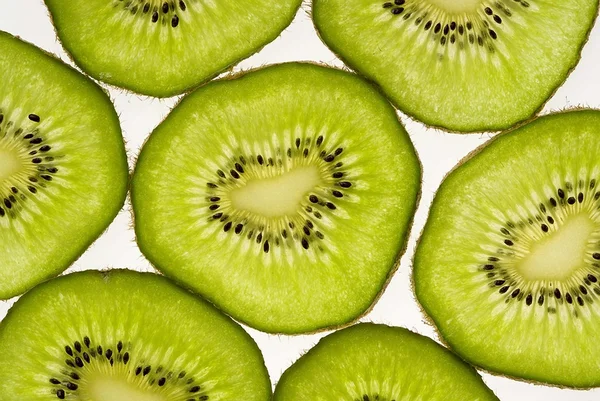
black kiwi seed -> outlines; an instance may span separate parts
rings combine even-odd
[[[63,399],[65,398],[65,394],[64,390],[60,389],[58,390],[57,390],[56,394],[59,399]]]
[[[565,298],[567,302],[567,303],[572,304],[573,301],[571,296],[568,292],[565,294]]]
[[[152,15],[152,22],[155,23],[158,21],[159,16],[157,11],[154,11]]]
[[[173,15],[171,22],[171,26],[174,28],[178,26],[179,22],[179,17],[177,15]]]
[[[554,291],[554,295],[557,299],[561,299],[561,293],[559,289],[557,287]]]
[[[169,6],[167,2],[164,2],[162,6],[162,12],[166,14],[169,10]]]
[[[29,120],[33,121],[34,122],[39,123],[40,121],[40,117],[38,115],[34,114],[29,114],[28,116]]]

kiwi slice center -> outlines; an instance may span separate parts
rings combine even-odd
[[[282,174],[261,178],[250,178],[243,186],[233,189],[229,194],[232,205],[235,209],[242,210],[262,216],[271,217],[293,216],[298,210],[302,201],[306,194],[319,185],[322,181],[319,170],[315,165],[297,167]],[[267,169],[266,174],[270,173]]]
[[[88,399],[96,401],[168,401],[164,395],[158,394],[150,390],[141,389],[136,385],[128,382],[121,377],[113,375],[98,375],[89,381],[89,387],[84,391],[82,390],[83,399]]]
[[[3,182],[11,177],[22,169],[22,165],[18,156],[13,150],[3,149],[0,144],[0,182]]]
[[[468,13],[476,11],[478,7],[482,3],[481,0],[429,0],[431,4],[437,7],[450,13]]]
[[[526,278],[530,280],[565,280],[584,264],[588,243],[593,233],[598,228],[596,223],[590,219],[587,213],[578,213],[567,217],[559,229],[549,236],[531,244],[528,255],[515,265],[518,271]]]

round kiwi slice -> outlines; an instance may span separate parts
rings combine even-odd
[[[495,395],[484,383],[475,370],[456,356],[430,339],[402,328],[368,323],[363,323],[336,332],[324,338],[284,372],[275,390],[274,401],[302,401],[309,400],[332,401],[346,400],[353,401],[386,401],[419,400],[435,401],[458,400],[499,401]]]
[[[572,0],[565,2],[537,0],[313,0],[313,19],[323,41],[351,67],[378,83],[396,106],[404,112],[428,125],[455,131],[468,132],[506,129],[532,116],[554,92],[577,63],[598,10],[598,0]]]
[[[597,365],[600,355],[597,345],[600,340],[600,211],[600,111],[572,111],[543,117],[521,128],[494,138],[479,151],[464,161],[446,178],[436,195],[415,256],[414,279],[417,297],[448,343],[464,358],[485,369],[531,380],[575,387],[600,386],[600,371],[589,367]]]
[[[123,205],[127,191],[128,171],[125,149],[117,115],[107,95],[92,81],[43,51],[4,32],[0,32],[0,157],[0,299],[6,299],[21,293],[43,280],[64,271],[104,231]]]
[[[177,95],[202,83],[254,53],[277,37],[291,22],[302,0],[221,0],[217,1],[187,0],[45,0],[59,38],[76,63],[87,73],[99,80],[143,94],[161,97]]]
[[[261,353],[251,338],[240,326],[208,304],[161,276],[124,270],[103,271],[89,271],[67,275],[41,284],[26,294],[13,306],[0,326],[0,393],[3,401],[44,400],[119,401],[208,401],[212,400],[245,401],[268,401],[271,396],[271,386]]]
[[[413,147],[393,108],[371,85],[353,74],[312,64],[290,63],[264,68],[230,79],[213,82],[187,96],[152,134],[142,150],[137,163],[132,184],[132,200],[138,244],[151,263],[164,273],[200,293],[231,315],[253,327],[270,332],[299,333],[347,323],[366,311],[384,287],[404,246],[420,189],[420,165]]]

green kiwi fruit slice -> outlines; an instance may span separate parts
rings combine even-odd
[[[145,255],[160,271],[200,293],[235,318],[263,331],[289,333],[305,332],[348,323],[367,310],[386,284],[404,247],[420,189],[420,164],[413,147],[393,108],[370,84],[353,74],[312,64],[288,63],[269,67],[208,84],[187,96],[154,131],[140,153],[132,183],[132,200],[138,244]]]
[[[58,37],[75,62],[87,73],[96,79],[143,94],[160,97],[177,95],[207,81],[236,63],[254,53],[277,37],[291,22],[302,0],[220,0],[216,1],[188,0],[44,0],[52,16]]]
[[[417,298],[451,347],[468,361],[489,370],[530,380],[575,387],[600,386],[600,370],[589,368],[600,361],[600,322],[600,190],[600,111],[580,110],[542,117],[523,127],[496,137],[473,155],[464,160],[444,181],[436,195],[414,259],[414,280]]]
[[[251,337],[237,324],[210,305],[161,276],[124,270],[108,271],[89,271],[62,276],[39,285],[19,299],[0,324],[0,391],[3,401],[44,400],[115,401],[270,401],[271,386],[261,353]]]
[[[325,337],[284,372],[275,390],[274,401],[302,401],[309,400],[332,401],[344,400],[353,401],[390,401],[413,400],[442,401],[450,400],[481,401],[498,401],[495,395],[484,383],[475,370],[456,356],[430,339],[402,328],[368,323],[362,323],[336,332]]]
[[[43,51],[4,32],[0,32],[0,292],[0,299],[7,299],[23,292],[43,280],[59,273],[73,263],[106,228],[122,207],[126,195],[128,179],[127,159],[118,117],[107,95],[92,81]]]
[[[313,0],[313,19],[323,41],[351,67],[377,83],[400,110],[428,125],[452,131],[469,132],[507,129],[535,114],[562,83],[577,63],[598,11],[598,0],[573,0],[566,2],[536,0]]]

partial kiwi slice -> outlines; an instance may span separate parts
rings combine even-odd
[[[269,401],[271,396],[271,386],[261,353],[251,337],[237,324],[210,305],[161,276],[124,270],[75,272],[37,286],[26,294],[13,306],[0,326],[0,391],[3,401],[44,400],[117,401],[208,401],[212,400],[245,401]]]
[[[384,287],[404,247],[420,187],[420,165],[413,147],[393,108],[370,84],[353,74],[312,64],[290,63],[269,67],[208,84],[187,96],[155,130],[141,151],[132,181],[132,202],[135,215],[135,228],[140,249],[159,270],[203,295],[237,319],[263,331],[291,333],[304,332],[347,323],[366,311]]]
[[[402,328],[368,323],[363,323],[336,332],[325,337],[284,372],[275,390],[274,401],[302,401],[309,400],[332,401],[344,400],[355,401],[390,401],[413,400],[442,401],[450,400],[473,401],[497,401],[496,396],[484,383],[475,370],[456,356],[430,339]]]
[[[404,112],[428,125],[463,132],[507,129],[536,113],[577,64],[582,47],[587,39],[598,10],[598,0],[571,0],[562,2],[541,0],[313,0],[313,19],[323,41],[351,67],[378,83],[396,106]]]
[[[414,278],[417,297],[448,343],[464,358],[488,370],[532,380],[574,387],[600,386],[600,371],[594,368],[600,359],[600,321],[600,177],[600,111],[582,110],[542,117],[528,125],[497,137],[464,161],[446,178],[436,195],[415,256]]]
[[[143,94],[164,97],[180,94],[210,79],[229,67],[254,53],[277,37],[291,22],[302,0],[221,0],[217,1],[187,0],[45,0],[52,17],[59,39],[75,61],[86,73],[99,80]]]
[[[0,299],[6,299],[21,293],[43,280],[59,273],[73,263],[106,228],[123,205],[127,191],[128,171],[125,149],[117,115],[107,95],[92,81],[43,51],[4,32],[0,32],[0,293]]]

